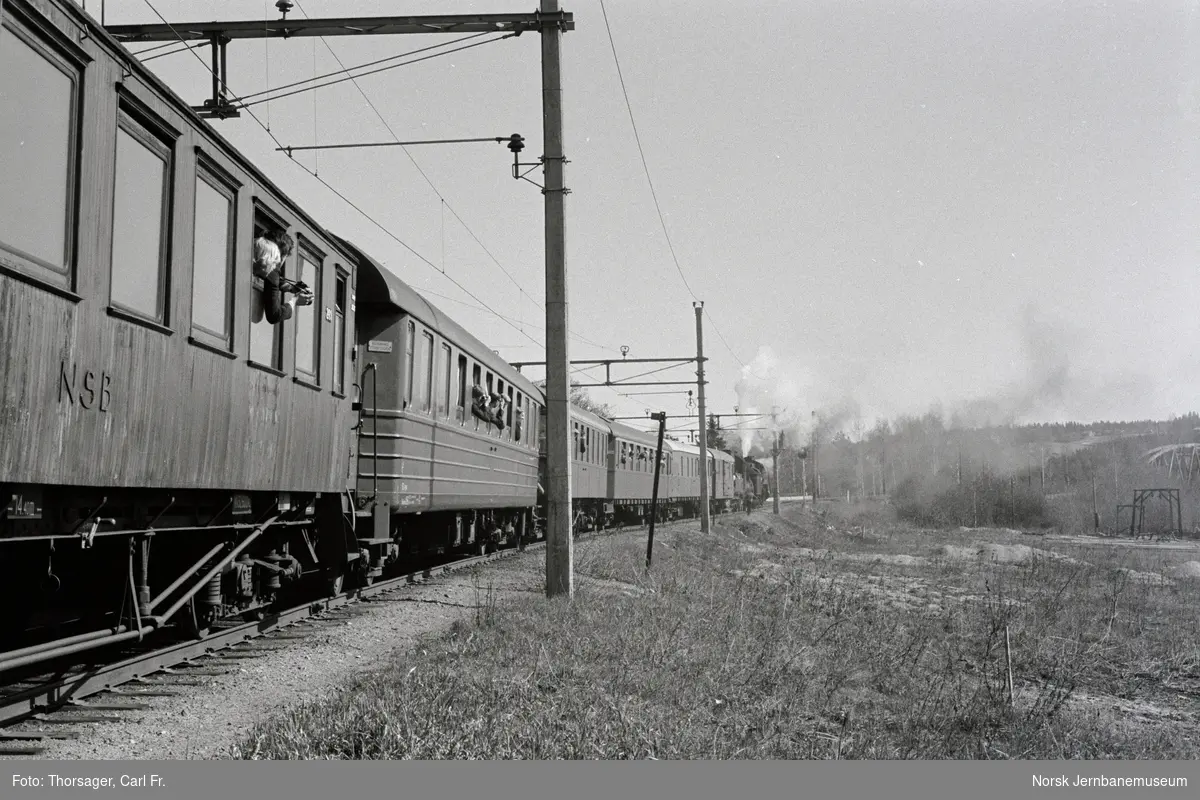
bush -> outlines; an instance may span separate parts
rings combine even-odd
[[[1045,527],[1050,524],[1044,499],[1040,492],[1025,484],[1017,483],[1010,477],[993,475],[985,472],[968,482],[959,483],[945,478],[930,482],[915,476],[906,479],[898,485],[892,498],[900,519],[926,527],[978,526]]]

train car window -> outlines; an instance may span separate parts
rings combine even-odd
[[[467,395],[466,388],[467,360],[465,356],[459,355],[457,362],[457,377],[458,393],[456,413],[456,418],[461,422],[465,421]]]
[[[235,260],[236,188],[232,187],[213,170],[202,165],[197,168],[195,195],[195,214],[192,271],[192,332],[197,338],[231,351],[233,269]]]
[[[497,379],[496,389],[496,393],[502,400],[504,396],[505,384],[503,380]],[[501,408],[497,410],[497,414],[499,414],[499,421],[503,423],[503,409]],[[506,430],[497,429],[496,434],[501,437],[505,437]],[[493,406],[490,398],[489,397],[489,407]]]
[[[346,345],[345,340],[346,312],[348,281],[348,275],[339,268],[336,273],[334,307],[334,365],[333,390],[340,394],[344,394],[345,380]]]
[[[514,390],[511,384],[507,388],[505,413],[506,433],[506,438],[512,439],[514,434],[513,427],[513,417],[514,411],[513,407],[514,397]]]
[[[173,148],[152,132],[150,126],[122,109],[118,118],[112,222],[110,301],[114,307],[157,323],[166,323],[166,289],[171,201]]]
[[[422,368],[422,411],[433,412],[433,387],[435,370],[433,349],[434,339],[430,332],[424,332],[422,338],[421,364]]]
[[[405,390],[404,408],[408,408],[412,404],[414,393],[413,391],[414,379],[416,375],[414,354],[416,333],[415,332],[415,324],[410,320],[407,325],[407,334],[405,347],[405,351],[407,363],[407,380]]]
[[[542,420],[545,411],[544,407],[537,405],[536,412],[534,419],[536,434],[536,439],[538,443],[539,451],[544,452],[546,448],[545,435],[545,426]]]
[[[525,399],[521,392],[517,390],[515,405],[516,412],[513,416],[513,437],[514,441],[520,443],[523,435],[523,423],[525,415],[524,405]]]
[[[441,417],[449,416],[449,412],[452,381],[453,360],[450,345],[442,344],[440,348],[439,377],[440,381],[437,415]]]
[[[263,279],[255,274],[252,279],[250,322],[250,347],[249,358],[250,362],[282,370],[283,324],[273,324],[266,318],[263,299]],[[260,208],[256,208],[254,222],[254,239],[264,236],[270,231],[285,227],[281,220],[273,219]],[[287,269],[285,264],[283,268],[285,274]]]
[[[320,369],[320,339],[321,327],[318,323],[318,311],[322,306],[322,258],[309,249],[301,247],[299,257],[298,279],[309,287],[314,296],[314,302],[309,305],[297,305],[293,313],[296,333],[295,356],[295,370],[298,375],[313,383],[319,383]]]
[[[486,388],[489,396],[494,393],[493,380],[493,376],[490,371],[486,373]]]
[[[6,7],[0,27],[0,75],[21,77],[5,81],[0,100],[0,175],[4,175],[0,198],[0,263],[64,288],[70,288],[75,243],[70,231],[74,228],[79,144],[78,139],[83,63],[51,47],[17,23],[17,16]]]

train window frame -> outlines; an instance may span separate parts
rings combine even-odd
[[[115,133],[113,141],[112,186],[112,204],[109,210],[108,247],[108,314],[170,334],[172,289],[171,272],[175,209],[174,195],[177,182],[175,173],[178,162],[176,147],[179,135],[147,107],[125,91],[119,91]],[[154,313],[119,302],[113,295],[117,283],[116,260],[118,213],[117,190],[121,175],[120,146],[122,133],[162,163],[163,175],[159,211],[160,231],[157,264],[157,290]]]
[[[296,305],[293,311],[294,335],[292,344],[293,372],[294,381],[310,388],[321,388],[322,357],[321,359],[323,317],[321,310],[323,303],[324,263],[327,257],[313,242],[298,234],[294,268],[296,281],[303,281],[305,261],[311,265],[315,273],[313,283],[308,287],[313,293],[313,303],[306,306]],[[312,369],[300,367],[299,349],[306,332],[302,323],[304,319],[311,319]]]
[[[465,424],[466,416],[467,394],[467,386],[468,358],[463,354],[459,353],[457,358],[458,382],[458,400],[455,412],[455,417],[460,424]]]
[[[333,320],[334,328],[332,393],[339,397],[345,397],[345,381],[347,344],[346,337],[346,323],[350,292],[350,274],[340,265],[334,264],[335,275],[333,312]]]
[[[195,184],[193,188],[193,210],[191,267],[192,271],[192,287],[190,313],[191,333],[190,342],[217,348],[225,354],[233,354],[236,322],[237,292],[236,270],[239,210],[239,196],[242,184],[196,147]],[[196,322],[196,287],[199,274],[196,255],[197,238],[198,200],[202,182],[230,203],[226,223],[226,248],[224,312],[225,332],[218,332]]]
[[[525,414],[525,398],[521,391],[517,390],[515,394],[515,398],[516,418],[523,421]],[[520,426],[512,425],[514,443],[522,444],[524,430]]]
[[[280,377],[286,377],[283,371],[285,321],[275,324],[270,323],[263,312],[262,294],[265,287],[265,281],[253,273],[253,242],[273,229],[290,231],[290,227],[283,217],[268,206],[259,198],[255,197],[252,201],[251,252],[250,284],[248,320],[247,363],[255,368],[267,371]],[[260,325],[271,331],[271,350],[269,363],[259,359],[254,351],[255,337],[255,327]],[[288,263],[286,259],[280,266],[284,276],[288,271]]]
[[[442,341],[438,349],[439,356],[438,367],[438,376],[439,382],[437,404],[437,417],[448,417],[450,413],[450,403],[452,388],[453,366],[453,351],[449,343]]]
[[[82,298],[77,293],[79,246],[79,224],[82,202],[81,192],[83,127],[85,116],[85,71],[93,59],[86,51],[43,17],[22,4],[5,3],[0,16],[0,27],[32,50],[52,67],[58,69],[71,81],[70,102],[67,118],[67,164],[62,218],[63,230],[63,264],[60,268],[42,258],[0,241],[0,271],[78,303]]]
[[[421,339],[421,396],[420,410],[425,413],[433,414],[433,394],[434,388],[433,383],[435,372],[435,338],[433,332],[423,328]]]
[[[497,375],[495,393],[499,395],[502,401],[504,397],[505,381]],[[495,433],[498,438],[505,438],[506,429],[497,427]],[[503,421],[503,417],[501,415],[501,422]],[[490,403],[490,396],[489,398],[489,405]]]
[[[513,385],[509,383],[506,388],[505,419],[505,426],[504,435],[507,440],[514,440],[513,415],[514,389]]]
[[[416,348],[415,344],[416,334],[416,322],[409,318],[406,327],[405,355],[406,361],[406,374],[407,378],[402,408],[406,410],[412,405],[414,394],[415,364]]]

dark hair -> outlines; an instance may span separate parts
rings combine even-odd
[[[294,250],[294,240],[290,235],[283,231],[276,231],[272,237],[280,249],[280,253],[283,258],[287,258]]]

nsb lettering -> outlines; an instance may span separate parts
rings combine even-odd
[[[63,361],[60,368],[59,403],[65,401],[72,405],[77,404],[84,409],[107,413],[111,398],[111,376],[102,371],[98,374],[92,370],[83,370],[81,377],[79,365]]]

